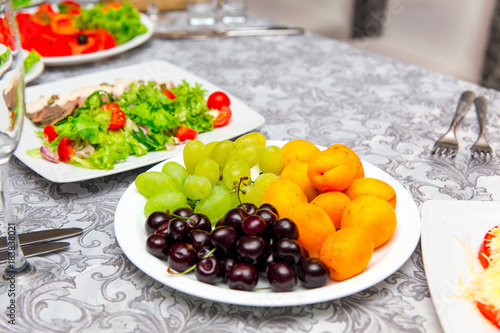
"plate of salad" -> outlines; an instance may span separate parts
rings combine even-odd
[[[75,182],[114,174],[157,163],[182,152],[184,140],[195,138],[203,142],[219,141],[233,138],[256,129],[264,124],[264,118],[235,97],[222,91],[210,82],[165,61],[151,61],[143,63],[33,86],[26,88],[26,102],[29,119],[24,122],[21,138],[14,155],[33,170],[48,180],[59,183]],[[70,117],[59,117],[52,109],[65,113],[76,100],[78,104]],[[41,120],[38,116],[44,117],[48,113],[49,117]]]
[[[66,0],[56,5],[48,3],[41,4],[40,6],[24,10],[19,10],[16,14],[16,18],[20,31],[22,48],[28,51],[35,50],[41,55],[42,62],[48,66],[59,66],[74,65],[97,61],[123,53],[144,43],[150,39],[154,31],[154,23],[145,15],[141,13],[130,2],[116,3],[98,3],[92,6],[84,6],[77,2]]]

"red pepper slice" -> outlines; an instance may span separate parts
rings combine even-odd
[[[106,104],[101,107],[104,111],[109,112],[111,112],[110,122],[108,128],[108,129],[113,130],[119,129],[119,128],[123,127],[126,123],[126,116],[117,103],[112,102]]]
[[[168,89],[163,89],[162,92],[163,94],[171,100],[177,99],[176,98],[176,97],[174,93],[173,93]]]
[[[74,25],[72,20],[72,16],[68,14],[57,14],[50,20],[50,25],[54,33],[56,34],[68,36],[77,36],[80,32]]]
[[[71,157],[75,155],[75,151],[71,146],[74,142],[66,136],[64,136],[60,141],[57,148],[59,159],[63,162],[65,162],[70,161]]]
[[[71,1],[67,0],[69,1],[63,1],[58,5],[59,11],[60,13],[77,15],[81,13],[81,6],[78,2]]]
[[[55,130],[54,126],[49,124],[50,125],[46,125],[43,130],[43,135],[46,140],[50,143],[56,139],[59,135]]]
[[[219,109],[219,113],[213,124],[215,128],[223,127],[223,126],[227,125],[232,115],[232,113],[229,107],[227,106],[222,106],[220,110]]]
[[[180,125],[175,135],[180,141],[189,140],[193,140],[196,136],[199,133],[193,129],[190,128],[185,125]]]

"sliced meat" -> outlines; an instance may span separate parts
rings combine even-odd
[[[44,107],[39,111],[27,115],[33,122],[45,125],[48,124],[54,125],[58,122],[68,117],[73,114],[75,110],[78,106],[78,99],[76,100],[68,101],[61,106],[56,104],[54,105],[48,105]]]

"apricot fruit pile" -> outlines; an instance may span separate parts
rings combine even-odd
[[[384,244],[392,237],[397,225],[395,209],[397,202],[396,193],[392,186],[379,179],[365,177],[363,165],[360,159],[353,150],[343,144],[335,144],[324,150],[305,140],[294,140],[285,144],[281,149],[283,157],[283,167],[279,178],[267,186],[264,191],[262,202],[273,205],[280,211],[280,215],[294,221],[299,229],[298,241],[311,257],[319,258],[330,269],[330,276],[333,280],[340,281],[348,279],[359,274],[365,270],[375,250]]]

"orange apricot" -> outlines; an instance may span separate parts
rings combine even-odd
[[[334,226],[326,212],[317,206],[309,203],[305,203],[291,207],[282,214],[296,223],[299,232],[298,242],[308,252],[311,257],[319,257],[321,246],[326,238],[332,233],[336,232]]]
[[[315,187],[324,192],[331,191],[341,191],[347,188],[352,182],[355,176],[355,170],[350,157],[343,151],[335,149],[321,151],[309,162],[308,175]]]
[[[365,229],[357,227],[342,228],[329,236],[322,245],[320,252],[320,260],[330,269],[330,276],[332,280],[342,281],[357,275],[363,272],[367,266],[373,254],[373,242],[370,235]]]
[[[364,169],[361,161],[358,155],[350,148],[342,144],[334,144],[326,149],[333,150],[337,149],[343,151],[347,154],[348,154],[352,161],[355,169],[355,178],[361,178],[365,177]]]
[[[393,187],[387,183],[379,179],[373,178],[359,178],[354,180],[353,180],[352,184],[346,189],[343,192],[352,200],[362,196],[369,195],[375,196],[387,201],[395,210],[397,200],[396,193]]]
[[[298,139],[290,141],[284,145],[281,149],[283,157],[283,169],[290,164],[294,162],[309,162],[314,156],[320,152],[320,149],[313,144],[305,140]]]
[[[316,205],[324,210],[329,216],[336,229],[340,229],[341,221],[344,210],[351,201],[348,196],[341,192],[335,191],[321,193],[316,197],[309,203]]]
[[[308,176],[307,170],[308,170],[308,162],[293,162],[286,167],[280,174],[280,179],[287,179],[292,181],[299,185],[303,191],[306,195],[309,201],[313,200],[317,196],[319,192],[317,188],[313,185]]]
[[[277,209],[280,216],[290,207],[296,205],[308,202],[307,197],[302,190],[299,185],[289,180],[285,179],[278,179],[268,185],[263,194],[262,199],[262,203],[268,203],[273,205]]]
[[[368,231],[372,238],[375,249],[376,248],[387,242],[393,234],[397,225],[397,218],[394,210],[388,202],[375,196],[361,196],[348,204],[343,214],[341,222],[341,228],[354,227],[360,227]]]

